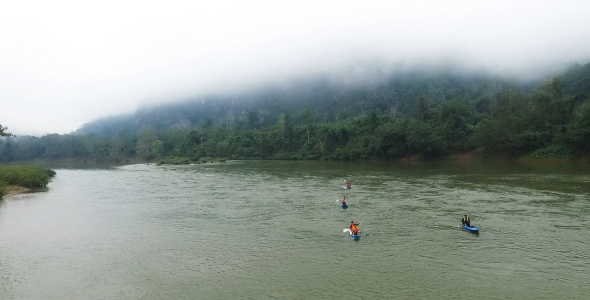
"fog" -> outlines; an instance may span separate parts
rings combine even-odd
[[[560,72],[572,62],[587,63],[590,59],[590,1],[332,1],[100,1],[95,2],[54,0],[50,1],[4,1],[0,6],[0,123],[16,135],[41,135],[51,133],[68,133],[95,119],[134,111],[140,103],[173,100],[205,93],[245,88],[262,83],[286,81],[290,78],[321,74],[361,78],[370,75],[374,67],[384,72],[396,66],[452,62],[467,72],[484,70],[493,74],[522,79],[538,79]]]

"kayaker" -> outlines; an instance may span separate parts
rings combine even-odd
[[[351,183],[347,181],[346,187],[348,188],[346,189],[351,189]]]
[[[468,216],[467,215],[463,215],[465,216],[463,217],[461,222],[462,224],[467,226],[470,227],[471,227],[470,220]]]
[[[354,221],[351,221],[351,223],[350,228],[353,235],[358,235],[359,231],[358,225],[361,223],[357,224],[355,224]]]
[[[346,198],[345,196],[342,200],[342,204],[348,204],[346,202]]]

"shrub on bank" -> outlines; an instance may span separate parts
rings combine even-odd
[[[531,158],[535,159],[558,158],[567,158],[572,156],[573,154],[571,150],[570,150],[566,147],[562,145],[552,145],[545,148],[537,150],[528,156]]]
[[[177,165],[190,164],[191,162],[192,161],[188,158],[180,157],[166,157],[161,160],[161,161],[156,164],[158,165],[162,165],[166,164],[173,165]]]
[[[16,185],[29,188],[36,188],[45,187],[57,173],[53,170],[36,166],[0,166],[0,180],[6,184],[11,185]]]

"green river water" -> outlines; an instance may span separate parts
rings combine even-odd
[[[590,166],[546,163],[472,162],[345,162],[233,161],[221,164],[177,166],[133,165],[104,169],[59,169],[47,191],[6,197],[0,201],[0,299],[458,299],[590,299]],[[364,235],[358,242],[342,231],[352,221],[359,222]],[[468,214],[481,233],[473,234],[458,227],[463,214]],[[350,208],[340,209],[339,200],[346,195]],[[344,190],[345,180],[352,180],[352,190]]]

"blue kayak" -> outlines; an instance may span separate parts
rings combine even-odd
[[[348,208],[348,204],[343,203],[342,202],[341,207],[344,209]]]
[[[462,227],[468,231],[473,232],[479,232],[479,231],[478,227],[472,226],[471,227],[464,224],[462,224]]]
[[[363,233],[359,232],[358,235],[353,235],[351,231],[350,235],[352,239],[359,240],[361,238],[362,234]]]

